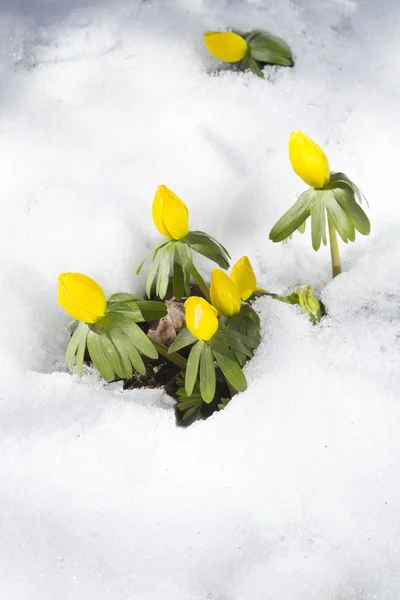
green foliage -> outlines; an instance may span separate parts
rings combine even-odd
[[[363,235],[370,235],[370,224],[369,219],[360,205],[363,199],[361,192],[353,182],[343,173],[332,173],[329,183],[320,190],[310,188],[301,194],[296,202],[278,221],[271,230],[269,237],[274,242],[280,242],[290,237],[295,230],[305,226],[306,218],[311,217],[311,231],[312,247],[316,251],[320,248],[321,242],[325,245],[327,244],[327,219],[331,223],[344,242],[355,241],[356,231]]]
[[[158,359],[158,354],[152,342],[136,323],[161,318],[167,314],[166,306],[160,302],[137,300],[131,294],[116,294],[109,299],[105,316],[94,324],[79,323],[71,338],[66,351],[66,364],[71,372],[74,360],[78,374],[82,374],[83,361],[86,349],[94,366],[106,381],[111,381],[117,377],[125,379],[132,377],[133,370],[143,375],[147,372],[141,354],[153,359]]]
[[[255,30],[247,33],[236,30],[232,30],[245,39],[248,45],[248,52],[240,63],[239,67],[243,70],[249,70],[262,79],[264,75],[262,70],[265,65],[273,65],[291,67],[294,65],[293,55],[289,46],[284,40],[265,31],[261,30]]]
[[[162,300],[166,295],[170,279],[171,264],[172,262],[172,284],[174,297],[178,300],[190,295],[190,277],[192,276],[203,289],[203,283],[193,263],[192,251],[199,253],[225,269],[229,267],[229,254],[223,246],[208,234],[198,231],[192,231],[179,241],[174,240],[163,243],[150,253],[137,269],[137,274],[139,274],[146,260],[152,256],[152,264],[146,282],[146,290],[147,298],[151,297],[153,286],[155,281],[155,293]]]

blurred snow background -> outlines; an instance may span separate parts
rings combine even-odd
[[[0,316],[0,597],[5,600],[397,600],[400,596],[400,242],[400,204],[397,186],[400,95],[400,4],[391,0],[0,0],[0,277],[2,301]],[[328,307],[329,316],[316,328],[295,308],[265,299],[257,304],[263,320],[264,342],[247,370],[249,390],[234,399],[227,410],[186,430],[179,429],[161,391],[122,392],[120,385],[106,386],[89,373],[79,382],[64,370],[67,316],[56,304],[56,276],[63,271],[80,271],[97,279],[107,292],[143,290],[143,278],[134,278],[135,267],[159,238],[151,222],[151,200],[158,184],[166,183],[189,205],[192,228],[207,231],[229,247],[234,261],[246,252],[255,266],[261,286],[287,293],[300,284],[313,284]],[[344,274],[331,283],[328,249],[312,252],[307,232],[286,245],[269,243],[268,230],[305,187],[289,168],[286,139],[294,129],[302,129],[325,148],[333,170],[343,170],[359,184],[369,200],[373,234],[342,250]],[[269,68],[265,82],[247,74],[211,75],[216,63],[203,48],[202,31],[227,26],[267,29],[289,41],[297,59],[294,70]]]

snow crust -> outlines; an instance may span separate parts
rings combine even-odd
[[[9,600],[397,600],[400,596],[400,369],[400,207],[398,185],[400,10],[398,0],[149,0],[0,0],[0,199],[0,277],[2,304],[0,315],[0,597]],[[191,228],[207,231],[228,247],[234,260],[247,253],[257,272],[259,285],[279,293],[291,292],[297,285],[310,284],[321,295],[330,315],[314,328],[298,309],[264,298],[257,303],[263,322],[263,342],[246,372],[250,387],[222,412],[185,430],[177,428],[168,400],[159,389],[123,392],[118,384],[106,386],[90,371],[80,380],[67,374],[64,364],[68,318],[56,303],[56,277],[62,271],[79,271],[94,277],[109,294],[119,291],[143,292],[145,275],[135,278],[135,267],[160,238],[151,221],[151,201],[158,184],[166,183],[189,205]],[[344,273],[331,283],[328,249],[312,252],[308,232],[283,245],[269,242],[268,230],[305,187],[290,169],[286,148],[289,132],[302,129],[326,150],[333,170],[343,170],[360,186],[370,202],[371,236],[342,249]],[[266,29],[286,39],[297,57],[295,69],[268,69],[266,80],[231,72],[213,75],[216,64],[203,47],[202,31],[227,27]],[[200,262],[205,275],[210,265]]]

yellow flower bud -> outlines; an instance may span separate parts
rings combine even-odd
[[[241,304],[241,299],[239,289],[235,284],[228,276],[228,275],[219,269],[213,269],[211,278],[210,293],[211,302],[216,309],[222,314],[228,317],[232,317],[240,312]]]
[[[243,59],[247,52],[248,48],[246,40],[236,33],[230,32],[206,32],[204,35],[204,42],[211,54],[218,59],[225,62],[237,62]]]
[[[290,135],[289,144],[289,154],[292,167],[296,174],[306,183],[310,186],[316,188],[321,188],[329,182],[330,176],[330,170],[328,160],[322,149],[313,141],[300,131],[296,131]]]
[[[58,278],[58,303],[67,313],[75,319],[88,323],[94,323],[103,317],[106,311],[106,297],[102,289],[94,280],[87,276],[79,273],[61,273]]]
[[[213,337],[218,328],[217,310],[207,302],[204,298],[193,296],[186,300],[185,304],[184,304],[186,316],[186,325],[189,330],[197,339],[207,341]]]
[[[242,301],[246,301],[255,291],[261,289],[256,286],[256,278],[251,264],[247,256],[244,256],[236,262],[232,269],[230,277],[239,290]]]
[[[181,199],[165,185],[160,185],[154,197],[152,209],[152,215],[154,223],[158,230],[167,238],[171,240],[178,240],[186,236],[189,230],[189,226],[188,217],[189,215],[187,207]]]

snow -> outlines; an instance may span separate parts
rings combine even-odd
[[[0,315],[0,590],[4,600],[353,600],[398,600],[400,593],[399,556],[400,446],[400,298],[399,205],[397,189],[400,89],[398,65],[400,12],[397,0],[282,0],[267,3],[262,0],[0,0],[0,162],[1,166],[0,273],[2,304]],[[151,201],[158,184],[166,183],[189,205],[191,228],[207,231],[230,249],[233,261],[246,253],[255,266],[259,284],[281,294],[308,283],[321,295],[330,315],[315,328],[299,310],[264,297],[257,304],[263,324],[263,342],[247,370],[249,391],[236,397],[224,411],[187,429],[178,428],[167,398],[160,390],[124,391],[119,384],[105,385],[89,370],[81,380],[67,373],[64,364],[68,317],[56,304],[56,277],[62,271],[79,271],[94,277],[109,294],[118,291],[143,292],[145,274],[136,279],[135,267],[160,238],[151,221]],[[342,170],[356,181],[369,200],[372,235],[342,249],[344,274],[330,282],[329,250],[312,251],[308,232],[284,245],[268,242],[269,229],[305,187],[291,170],[287,155],[287,136],[294,129],[301,129],[326,149],[333,170]],[[202,46],[202,31],[229,26],[244,28],[262,27],[286,39],[296,53],[295,69],[269,69],[265,82],[251,75],[226,72],[214,77],[215,63]],[[209,264],[199,262],[205,275]]]

